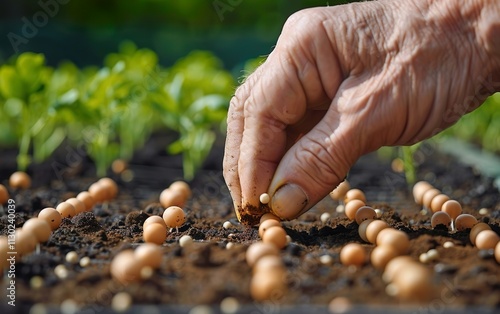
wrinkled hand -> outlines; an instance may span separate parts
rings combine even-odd
[[[407,0],[367,2],[333,7],[308,9],[292,15],[285,24],[276,46],[266,61],[237,90],[230,104],[224,166],[224,176],[234,201],[238,218],[248,224],[255,224],[266,209],[259,204],[259,194],[266,192],[272,196],[270,207],[273,213],[283,219],[293,219],[308,210],[341,182],[354,162],[362,155],[387,145],[406,145],[415,143],[436,134],[482,103],[484,99],[498,89],[499,78],[491,76],[499,69],[498,54],[500,50],[498,40],[498,25],[484,22],[484,16],[490,14],[490,20],[499,20],[500,6],[492,1],[440,1]],[[484,2],[496,8],[485,8]]]

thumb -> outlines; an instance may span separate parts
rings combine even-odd
[[[350,168],[361,155],[363,150],[360,138],[359,119],[352,119],[338,113],[333,104],[321,121],[309,132],[297,141],[285,154],[279,164],[269,187],[268,193],[272,196],[270,207],[273,213],[279,217],[286,220],[298,217],[309,209],[322,199],[344,179]]]

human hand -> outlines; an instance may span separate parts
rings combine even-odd
[[[499,88],[500,50],[499,35],[500,5],[493,0],[443,1],[406,0],[366,2],[334,7],[308,9],[292,15],[285,24],[276,46],[265,62],[239,87],[230,103],[224,165],[224,176],[234,202],[236,213],[242,222],[253,225],[268,208],[259,204],[259,194],[267,192],[271,197],[270,210],[282,219],[293,219],[308,210],[341,182],[354,162],[362,155],[388,145],[410,145],[436,134],[482,103],[485,98]]]

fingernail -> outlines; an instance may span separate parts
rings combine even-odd
[[[271,203],[271,207],[274,214],[283,219],[292,219],[297,217],[302,214],[308,202],[308,198],[306,194],[301,187],[295,184],[288,183],[282,186],[274,193]]]

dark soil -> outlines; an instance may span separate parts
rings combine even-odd
[[[191,184],[193,195],[185,208],[188,217],[185,226],[170,233],[163,247],[164,263],[151,279],[125,286],[112,279],[109,272],[109,262],[118,252],[142,243],[142,223],[150,214],[161,214],[163,210],[158,203],[159,192],[181,176],[179,157],[165,156],[163,138],[157,136],[129,165],[135,176],[131,182],[126,182],[116,175],[110,175],[118,182],[120,189],[117,199],[95,207],[93,212],[83,213],[71,219],[64,219],[59,229],[53,232],[48,242],[40,246],[40,252],[29,255],[16,265],[16,310],[26,313],[33,304],[44,304],[49,309],[58,309],[61,303],[71,300],[87,313],[99,313],[109,308],[113,295],[126,290],[132,297],[135,305],[167,306],[171,312],[189,312],[190,307],[200,304],[210,305],[217,310],[222,299],[234,296],[244,308],[253,313],[276,313],[300,307],[326,312],[330,301],[337,296],[347,297],[353,304],[363,306],[374,312],[387,309],[411,309],[387,294],[380,273],[369,264],[357,270],[342,266],[338,258],[341,247],[350,242],[361,242],[369,254],[374,245],[362,242],[357,231],[357,225],[335,211],[337,203],[327,198],[297,220],[283,223],[293,242],[282,251],[288,274],[287,280],[288,294],[264,304],[255,304],[248,293],[251,270],[245,261],[245,252],[248,246],[259,239],[256,228],[249,228],[237,223],[229,196],[220,171],[221,149],[217,149],[205,167]],[[445,230],[431,230],[430,215],[422,215],[418,206],[413,201],[402,175],[391,170],[389,160],[380,160],[375,153],[361,158],[349,175],[350,184],[365,191],[369,204],[384,211],[382,218],[392,226],[407,232],[411,239],[410,255],[415,258],[432,248],[439,250],[440,258],[427,266],[433,270],[438,293],[431,303],[410,308],[425,313],[470,307],[494,312],[500,308],[500,267],[489,252],[482,252],[470,244],[467,232],[449,232]],[[419,179],[425,179],[463,205],[464,211],[489,224],[500,235],[500,206],[499,191],[494,187],[491,179],[481,176],[472,168],[458,163],[451,158],[432,151],[418,167]],[[29,169],[34,179],[33,187],[25,191],[9,191],[16,202],[17,226],[21,227],[26,220],[37,215],[42,208],[55,205],[87,188],[97,179],[91,175],[93,168],[87,157],[82,153],[75,158],[61,152],[52,160]],[[8,176],[14,171],[14,151],[1,152],[0,163],[0,182],[6,185]],[[64,258],[69,251],[76,251],[80,257],[89,256],[92,264],[85,268],[67,263]],[[196,242],[188,248],[181,248],[177,240],[184,234],[190,234]],[[67,279],[58,279],[53,268],[64,263],[70,271]],[[42,276],[43,287],[32,288],[29,281],[34,276]],[[333,256],[333,265],[323,265],[318,258],[326,253]],[[4,215],[0,220],[0,234],[6,234],[7,219]],[[332,217],[326,224],[319,219],[322,212],[330,212]],[[7,302],[2,291],[2,313],[13,308],[4,306]],[[226,230],[221,225],[228,219],[235,227]],[[451,240],[456,246],[445,249],[441,244]],[[489,209],[489,214],[482,216],[478,211],[483,207]],[[236,243],[231,249],[225,249],[228,242]],[[153,308],[136,308],[140,313]]]

